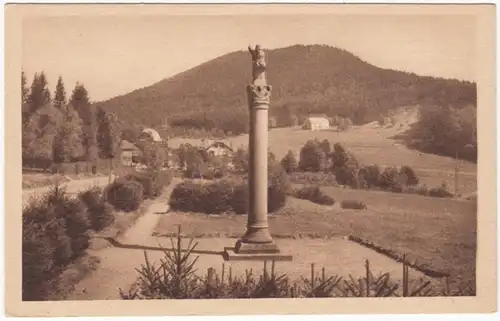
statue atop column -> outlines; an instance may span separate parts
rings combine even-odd
[[[254,50],[249,45],[248,49],[252,57],[252,72],[253,80],[252,85],[249,85],[248,88],[249,97],[253,105],[269,104],[271,90],[271,86],[267,85],[266,73],[267,65],[265,58],[265,54],[264,50],[259,46],[261,45],[256,45]]]

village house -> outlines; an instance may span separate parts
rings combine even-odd
[[[219,141],[216,141],[207,147],[205,150],[209,155],[222,157],[223,156],[231,156],[233,152],[234,152],[232,148],[223,142]]]
[[[329,129],[330,127],[330,123],[328,117],[310,116],[305,121],[302,127],[303,129],[308,130],[322,130]]]
[[[129,141],[125,140],[122,140],[120,146],[120,155],[121,163],[126,166],[132,166],[140,156],[142,153],[140,149],[134,144]]]

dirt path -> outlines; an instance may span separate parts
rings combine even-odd
[[[121,248],[116,245],[102,249],[94,250],[87,250],[88,254],[98,258],[100,262],[99,267],[75,286],[75,290],[66,298],[69,300],[76,300],[119,299],[119,288],[127,289],[137,276],[135,269],[139,267],[144,261],[143,252],[126,248]],[[138,245],[147,243],[162,214],[168,212],[168,200],[173,187],[179,182],[175,178],[161,196],[153,202],[151,204],[144,215],[138,219],[136,223],[116,240],[110,240],[112,245],[116,242],[119,244],[133,244]]]

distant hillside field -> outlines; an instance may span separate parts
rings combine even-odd
[[[420,76],[410,73],[384,69],[369,64],[345,50],[323,45],[304,46],[298,45],[267,52],[269,82],[273,87],[270,115],[276,118],[278,127],[289,125],[291,116],[300,120],[312,113],[323,113],[329,116],[338,115],[349,118],[356,124],[364,124],[378,119],[396,107],[412,105],[451,105],[457,108],[476,104],[476,83]],[[147,87],[95,104],[113,113],[127,126],[144,126],[157,128],[167,123],[172,126],[223,132],[228,135],[246,133],[248,128],[248,111],[245,87],[251,80],[250,54],[244,50],[225,55]]]
[[[367,165],[376,164],[382,167],[408,165],[415,169],[423,184],[433,187],[439,186],[444,180],[450,189],[454,189],[454,168],[458,161],[459,168],[459,190],[460,194],[476,191],[477,181],[477,165],[473,163],[448,157],[418,152],[410,149],[390,137],[395,134],[396,130],[391,128],[387,129],[371,124],[356,126],[345,132],[338,132],[331,130],[315,131],[303,130],[299,128],[279,128],[269,131],[269,147],[279,160],[285,156],[290,148],[298,158],[301,148],[308,140],[315,139],[321,140],[328,139],[331,144],[340,143],[353,153],[360,163]],[[247,149],[248,143],[248,134],[231,137],[230,142],[234,148],[242,147]]]

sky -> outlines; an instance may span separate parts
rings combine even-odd
[[[324,44],[346,49],[369,63],[380,67],[413,72],[418,74],[475,81],[476,43],[476,23],[473,16],[428,16],[334,15],[224,16],[122,16],[79,16],[26,18],[23,22],[22,65],[30,83],[35,72],[44,71],[48,78],[50,91],[54,91],[58,76],[62,76],[69,95],[77,81],[85,85],[92,101],[105,100],[152,84],[215,58],[234,51],[246,50],[249,45],[258,43],[266,49],[282,48],[298,44]]]

